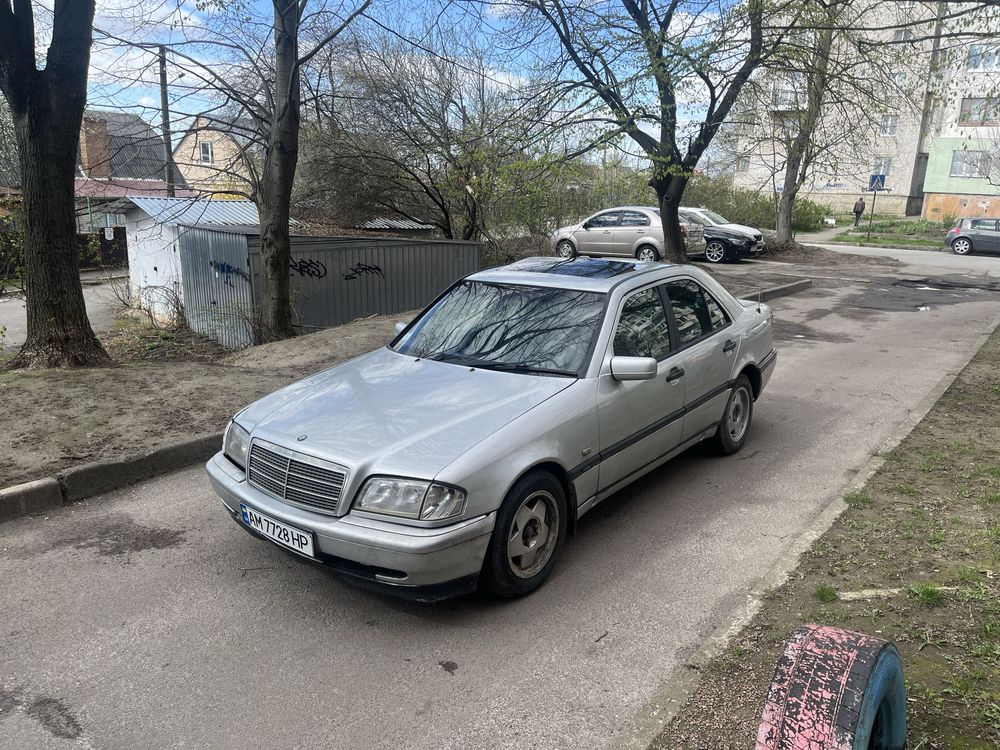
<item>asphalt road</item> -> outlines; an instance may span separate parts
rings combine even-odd
[[[873,267],[850,273],[827,269],[811,291],[774,301],[780,358],[771,385],[757,404],[753,433],[741,454],[723,459],[696,448],[609,500],[583,519],[549,583],[528,599],[503,603],[478,595],[436,606],[416,605],[361,591],[242,532],[222,511],[199,468],[180,472],[46,516],[0,524],[0,748],[457,748],[604,748],[622,739],[637,711],[677,672],[703,639],[746,601],[747,593],[945,374],[959,370],[972,354],[972,343],[1000,314],[1000,294],[986,290],[991,278],[966,274],[970,289],[926,281],[941,269]],[[958,258],[946,272],[953,281],[967,259]]]
[[[84,285],[83,290],[88,315],[92,328],[98,332],[109,330],[113,324],[117,304],[110,284]],[[6,331],[0,341],[0,351],[18,349],[24,342],[27,333],[25,303],[22,298],[5,297],[0,300],[0,326],[6,326]]]

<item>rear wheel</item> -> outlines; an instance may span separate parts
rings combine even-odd
[[[712,263],[721,263],[725,258],[725,246],[719,240],[713,240],[708,242],[706,247],[705,256],[708,261]]]
[[[637,260],[651,262],[660,260],[660,255],[655,247],[648,245],[642,245],[636,251],[636,256]]]
[[[972,253],[972,246],[971,241],[965,238],[958,238],[952,243],[951,248],[955,254],[964,255]]]
[[[722,421],[719,425],[715,437],[716,445],[720,452],[726,455],[732,454],[740,450],[748,438],[751,426],[753,411],[753,393],[751,383],[745,375],[740,375],[731,393],[724,412]]]
[[[567,524],[567,503],[563,487],[555,477],[545,472],[535,472],[520,479],[508,493],[498,513],[496,523],[484,563],[482,578],[483,585],[495,594],[508,598],[516,598],[532,592],[546,580],[554,566],[566,532]]]
[[[576,249],[572,243],[568,240],[561,240],[556,247],[557,253],[560,257],[569,259],[576,257],[577,253]]]

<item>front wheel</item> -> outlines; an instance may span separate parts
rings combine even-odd
[[[960,238],[953,241],[951,248],[954,253],[960,255],[966,255],[972,253],[972,245],[969,239],[964,238]]]
[[[566,533],[567,523],[567,503],[564,489],[555,477],[545,472],[535,472],[519,480],[509,492],[500,508],[483,567],[483,586],[495,594],[507,598],[514,598],[526,595],[539,587],[551,573]]]
[[[725,246],[720,241],[714,240],[708,243],[706,247],[705,256],[708,261],[712,263],[721,263],[725,258]]]
[[[733,454],[740,450],[746,441],[750,431],[753,413],[753,393],[751,385],[746,375],[740,375],[731,393],[724,412],[722,421],[718,426],[715,437],[715,442],[718,449],[722,454],[729,455]]]
[[[556,245],[557,254],[563,258],[570,259],[577,256],[577,251],[573,244],[568,240],[562,240]]]

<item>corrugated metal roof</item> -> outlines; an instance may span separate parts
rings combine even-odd
[[[162,224],[171,225],[200,226],[213,225],[223,226],[259,224],[258,212],[253,202],[244,200],[216,200],[181,198],[165,198],[132,196],[126,199]]]
[[[358,227],[362,229],[373,230],[433,230],[435,226],[407,219],[398,219],[382,217],[367,221]]]
[[[141,116],[129,112],[100,110],[89,108],[84,113],[84,119],[106,122],[108,141],[108,152],[110,159],[110,176],[114,178],[137,179],[162,179],[164,175],[164,154],[162,137]]]

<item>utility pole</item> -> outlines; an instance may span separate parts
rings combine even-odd
[[[164,180],[168,197],[175,197],[171,138],[166,66],[166,49],[164,45],[158,45],[161,110],[161,122],[164,151]]]

